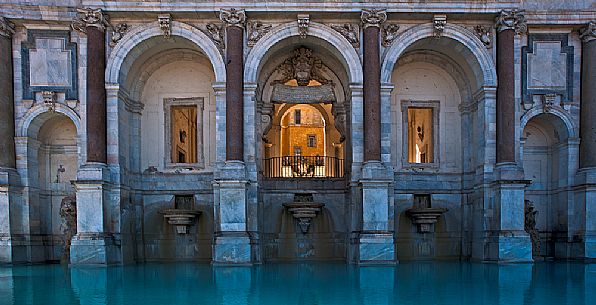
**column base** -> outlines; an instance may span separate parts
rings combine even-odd
[[[394,264],[397,262],[393,233],[361,233],[359,239],[359,255],[358,264]]]
[[[487,252],[484,260],[489,261],[503,263],[529,263],[533,262],[532,253],[532,246],[530,238],[528,234],[522,231],[520,232],[502,232],[497,236],[489,237],[485,245],[485,248]]]
[[[19,234],[14,230],[16,229],[22,232],[26,232],[24,225],[17,227],[10,224],[21,223],[18,218],[23,218],[19,214],[21,214],[20,207],[22,206],[21,202],[21,195],[17,187],[20,183],[20,177],[16,170],[12,168],[0,168],[0,264],[26,263],[30,261],[29,256],[30,248],[23,233]]]
[[[574,197],[576,204],[573,211],[568,212],[573,216],[573,221],[580,223],[574,227],[569,228],[569,236],[574,244],[570,248],[570,258],[584,260],[596,260],[596,205],[593,203],[596,203],[596,166],[589,168],[583,168],[579,170],[576,176],[576,183],[579,187]]]
[[[248,234],[242,233],[226,233],[225,235],[217,236],[215,240],[212,265],[252,265],[251,253],[252,247]]]
[[[73,265],[108,265],[121,264],[122,262],[120,247],[115,241],[113,236],[106,236],[102,234],[79,233],[72,240],[70,251],[70,263]]]

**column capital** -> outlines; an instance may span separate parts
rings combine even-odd
[[[524,15],[524,10],[512,9],[514,10],[502,10],[499,15],[495,19],[495,27],[498,33],[505,30],[514,30],[518,34],[525,33],[527,30],[527,26],[526,19]]]
[[[238,10],[233,8],[229,10],[222,9],[221,8],[219,17],[221,21],[225,23],[226,27],[230,26],[234,26],[238,27],[243,28],[246,21],[246,15],[244,10]]]
[[[591,21],[588,23],[579,30],[580,35],[580,39],[585,43],[587,43],[593,40],[596,40],[596,21]]]
[[[77,8],[77,13],[74,19],[71,24],[71,29],[85,33],[86,33],[86,27],[95,27],[102,31],[105,31],[106,27],[110,27],[109,19],[108,15],[103,13],[102,9],[82,8]]]
[[[4,17],[0,16],[0,36],[2,36],[10,38],[14,33],[14,28],[15,28],[13,23]]]
[[[361,13],[361,20],[363,29],[365,29],[372,26],[380,28],[381,24],[385,22],[387,19],[387,14],[385,10],[371,9],[363,9]]]

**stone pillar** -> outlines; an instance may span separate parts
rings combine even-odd
[[[524,200],[525,188],[529,182],[525,180],[523,171],[515,162],[515,126],[516,122],[515,109],[515,79],[514,74],[515,66],[514,57],[515,35],[525,31],[526,27],[524,15],[521,11],[514,10],[510,11],[502,11],[496,19],[497,39],[497,72],[498,80],[496,113],[497,117],[497,164],[495,170],[495,180],[492,187],[494,193],[489,200],[494,200],[494,208],[491,215],[492,219],[486,232],[483,260],[503,262],[532,262],[531,242],[529,236],[524,230]]]
[[[110,179],[110,174],[106,164],[107,160],[106,88],[105,79],[105,29],[110,26],[108,17],[99,9],[77,9],[77,15],[71,24],[72,28],[87,35],[87,82],[86,103],[87,163],[79,169],[75,184],[77,203],[77,233],[71,244],[71,264],[112,264],[121,262],[120,248],[116,243],[109,229],[110,224],[108,211],[113,210],[109,206],[108,186]]]
[[[247,186],[246,167],[243,161],[244,152],[243,147],[244,114],[243,109],[244,102],[243,95],[244,91],[243,84],[243,54],[245,14],[243,10],[230,9],[220,11],[220,18],[226,25],[226,96],[226,162],[216,175],[214,186],[215,241],[213,252],[213,264],[252,264],[252,247],[247,230]]]
[[[364,73],[363,78],[363,86],[364,102],[363,106],[364,132],[364,161],[381,161],[381,110],[380,57],[380,24],[386,20],[385,13],[377,13],[373,12],[367,13],[363,12],[363,69]]]
[[[362,264],[395,263],[395,252],[393,231],[390,227],[390,217],[394,214],[389,212],[390,187],[392,178],[388,170],[381,161],[381,95],[380,72],[380,26],[387,19],[386,11],[370,10],[363,10],[361,16],[362,26],[364,30],[364,54],[363,58],[364,80],[363,88],[364,98],[363,104],[364,142],[364,161],[362,169],[362,174],[359,184],[362,189],[362,226],[359,239],[358,254],[358,262]]]
[[[0,16],[0,128],[0,263],[10,263],[28,260],[27,259],[26,251],[19,251],[16,245],[13,246],[12,239],[15,232],[11,229],[11,225],[16,219],[15,209],[18,197],[17,188],[20,179],[16,169],[15,142],[15,121],[14,114],[12,48],[12,36],[14,32],[14,26],[11,22]]]
[[[580,29],[580,37],[582,41],[582,61],[580,117],[580,168],[575,182],[579,187],[574,199],[579,205],[579,211],[573,211],[573,215],[581,215],[582,220],[579,226],[576,221],[570,223],[568,238],[572,241],[578,240],[577,236],[582,236],[580,244],[573,242],[570,253],[571,257],[576,258],[596,259],[596,253],[596,130],[596,21],[592,21]]]

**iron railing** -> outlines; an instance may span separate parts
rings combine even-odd
[[[263,160],[263,176],[270,178],[293,178],[297,177],[318,178],[339,178],[344,177],[344,159],[326,156],[284,156],[282,157],[276,157],[268,158]]]

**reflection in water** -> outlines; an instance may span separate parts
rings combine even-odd
[[[58,265],[7,267],[0,268],[0,304],[139,304],[143,305],[164,304],[339,304],[475,304],[571,304],[575,305],[588,304],[596,297],[596,265],[573,263],[547,263],[504,265],[449,262],[425,262],[421,263],[402,263],[396,266],[381,266],[361,267],[336,263],[273,264],[251,267],[213,267],[209,265],[185,263],[135,265],[120,267],[74,267],[69,269]]]

